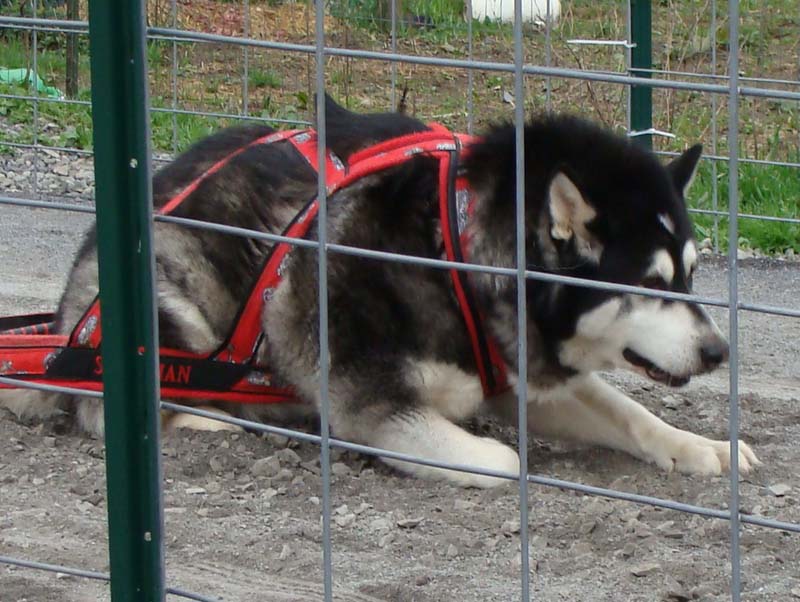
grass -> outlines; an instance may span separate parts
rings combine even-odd
[[[796,56],[800,25],[795,0],[741,0],[741,70],[744,76],[796,79]],[[625,5],[617,0],[562,0],[562,16],[552,31],[552,65],[571,68],[616,71],[625,70],[625,55],[619,48],[574,46],[567,39],[625,39]],[[242,49],[208,44],[177,44],[178,108],[237,114],[242,108]],[[296,54],[251,50],[248,75],[249,109],[251,115],[285,119],[309,119],[313,72],[309,57]],[[710,72],[712,38],[709,0],[661,0],[653,5],[654,66],[667,70]],[[700,140],[711,150],[712,118],[717,115],[717,155],[727,155],[727,104],[722,96],[713,107],[710,96],[688,91],[654,90],[654,126],[676,134],[675,140],[656,138],[656,149],[676,152]],[[405,0],[398,24],[399,52],[462,58],[467,54],[463,0]],[[800,102],[745,99],[741,100],[740,154],[749,158],[800,161]],[[398,87],[410,86],[408,109],[424,120],[437,120],[454,129],[466,129],[466,76],[455,69],[403,64],[397,65]],[[796,218],[800,212],[800,173],[794,168],[740,164],[740,212]],[[328,90],[353,110],[378,111],[388,108],[390,70],[385,63],[328,56],[326,68]],[[328,4],[333,20],[325,25],[332,45],[382,51],[388,48],[389,3],[384,0],[332,0]],[[622,132],[626,122],[626,89],[608,84],[552,79],[552,108],[577,112]],[[306,22],[299,4],[264,0],[250,0],[253,37],[308,44],[304,31],[313,31],[313,20]],[[156,112],[152,114],[153,145],[157,151],[180,151],[199,138],[237,120]],[[41,143],[91,149],[90,108],[40,101],[39,114],[59,127],[40,131]],[[513,88],[513,76],[504,73],[474,72],[474,96],[477,132],[488,122],[511,117],[512,107],[502,97]],[[774,253],[791,247],[800,253],[800,230],[797,225],[741,219],[739,244]],[[511,25],[476,21],[472,23],[475,59],[508,62],[514,56]],[[172,107],[172,42],[150,41],[147,48],[153,106]],[[48,84],[64,89],[64,35],[40,35],[38,73]],[[5,133],[0,140],[33,141],[33,110],[29,102],[13,98],[0,99],[0,114],[7,121],[24,126],[19,134]],[[8,30],[0,40],[0,66],[29,67],[29,41],[25,35]],[[711,163],[703,162],[689,198],[696,207],[710,210],[713,188]],[[526,61],[543,65],[545,53],[544,32],[526,25],[524,34]],[[727,60],[727,22],[723,3],[717,3],[717,73],[724,73]],[[541,111],[546,106],[543,79],[526,79],[526,110]],[[89,99],[88,53],[82,37],[79,98]],[[727,175],[725,163],[716,164],[719,209],[727,208]],[[714,218],[701,215],[695,218],[699,238],[713,235]],[[2,94],[30,94],[26,87],[0,87]],[[726,220],[719,218],[720,245],[725,248]]]
[[[746,163],[739,165],[739,214],[747,214],[794,218],[800,217],[800,175],[797,168],[758,164]],[[785,252],[788,248],[800,253],[800,224],[782,223],[740,217],[738,247],[756,249],[771,254]],[[713,190],[714,168],[707,160],[701,164],[689,195],[695,209],[713,210]],[[719,163],[716,168],[718,210],[727,212],[729,193],[727,164]],[[694,215],[695,230],[699,239],[714,238],[714,217],[709,215]],[[721,249],[728,250],[727,238],[728,218],[720,217],[718,221]]]
[[[263,70],[255,68],[250,68],[248,75],[248,81],[250,85],[255,88],[280,88],[282,85],[282,79],[279,74],[272,70]]]

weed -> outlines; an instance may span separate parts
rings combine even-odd
[[[280,88],[282,85],[282,79],[279,74],[272,70],[262,70],[251,67],[248,74],[248,81],[250,85],[255,88]]]

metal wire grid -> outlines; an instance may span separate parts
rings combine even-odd
[[[321,436],[218,415],[162,401],[160,407],[320,444],[323,487],[323,583],[326,600],[332,600],[332,551],[330,527],[330,447],[336,447],[382,457],[519,481],[521,556],[521,600],[530,600],[527,505],[527,484],[532,483],[731,521],[731,600],[738,602],[741,592],[739,535],[741,523],[800,533],[800,525],[740,513],[738,483],[738,311],[745,310],[800,318],[800,310],[739,302],[736,274],[738,263],[734,245],[728,254],[729,276],[728,301],[604,283],[525,270],[523,176],[524,75],[545,76],[550,103],[550,78],[574,78],[612,83],[708,92],[716,102],[716,94],[726,94],[729,107],[729,157],[716,156],[717,125],[714,119],[712,158],[729,162],[729,211],[714,210],[700,212],[729,217],[729,240],[737,240],[737,218],[764,218],[798,224],[800,219],[738,214],[738,163],[751,162],[800,167],[797,163],[741,159],[738,155],[738,99],[746,96],[800,101],[800,93],[773,88],[740,86],[742,80],[758,84],[798,84],[790,81],[765,78],[743,78],[738,75],[738,0],[729,0],[730,76],[692,74],[652,70],[653,74],[711,79],[728,85],[661,79],[644,80],[621,74],[552,68],[547,66],[524,65],[522,52],[521,1],[515,1],[514,63],[507,64],[473,60],[471,28],[469,33],[470,53],[467,61],[405,55],[396,53],[396,4],[392,2],[392,52],[384,53],[325,47],[324,40],[324,4],[315,4],[316,24],[314,46],[237,38],[176,29],[176,1],[171,2],[172,28],[148,28],[149,37],[172,42],[173,72],[171,109],[153,109],[173,113],[173,150],[177,150],[176,115],[182,112],[213,116],[250,118],[245,99],[241,115],[183,110],[177,107],[176,47],[182,41],[225,43],[242,46],[246,74],[249,46],[314,54],[317,98],[324,93],[324,61],[326,56],[344,56],[377,60],[455,67],[514,73],[515,85],[515,115],[517,150],[517,269],[497,268],[413,257],[330,244],[326,240],[326,191],[323,159],[319,175],[320,229],[319,242],[294,239],[244,229],[160,215],[155,219],[271,241],[288,241],[295,245],[317,248],[319,261],[320,307]],[[519,301],[524,300],[524,281],[530,279],[557,282],[592,288],[682,300],[728,308],[731,343],[730,372],[730,437],[731,445],[730,512],[545,477],[527,473],[527,430],[519,430],[520,475],[503,474],[463,465],[447,464],[334,439],[329,433],[327,387],[327,253],[332,252],[428,266],[432,268],[487,272],[516,278]],[[34,40],[38,31],[87,32],[86,23],[47,19],[0,17],[0,26],[31,30]],[[0,196],[0,204],[16,205],[93,213],[93,208],[78,205]],[[108,579],[103,574],[0,556],[0,563],[68,573],[94,579]],[[317,126],[320,139],[320,159],[324,158],[325,122],[324,103],[318,103]],[[103,396],[92,391],[32,384],[31,388],[97,397]],[[167,593],[195,600],[213,599],[168,587]],[[521,390],[518,401],[520,424],[526,424],[526,400]],[[47,102],[35,90],[30,98],[34,107],[34,119],[38,127],[38,102]],[[49,147],[39,144],[38,128],[32,144],[4,144],[38,150]],[[526,321],[526,304],[520,301],[517,319],[521,332]],[[519,341],[518,358],[526,357],[525,337]],[[392,74],[392,105],[395,101],[396,70]],[[525,361],[519,361],[520,379],[525,380]],[[246,77],[242,85],[243,99],[247,98]],[[37,48],[33,43],[33,63],[35,67]],[[472,129],[472,113],[470,109],[468,128]],[[550,36],[550,18],[546,34]]]

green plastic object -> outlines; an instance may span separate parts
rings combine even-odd
[[[47,86],[43,80],[34,72],[30,69],[24,68],[6,69],[8,68],[0,68],[0,83],[11,84],[19,84],[28,83],[35,86],[38,92],[52,98],[63,99],[65,95],[58,89],[51,86]]]

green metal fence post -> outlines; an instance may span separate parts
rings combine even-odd
[[[160,453],[157,367],[158,357],[153,278],[154,270],[151,240],[152,209],[145,43],[145,22],[143,0],[90,0],[89,9],[93,124],[102,333],[111,588],[113,602],[162,602],[164,598]]]
[[[631,42],[634,46],[631,50],[631,63],[632,75],[645,78],[651,78],[652,60],[652,13],[651,0],[630,0]],[[636,132],[649,130],[652,126],[652,88],[633,85],[630,89],[630,130]],[[636,142],[650,148],[652,147],[652,136],[648,134],[634,137]],[[636,71],[642,69],[649,71]]]

